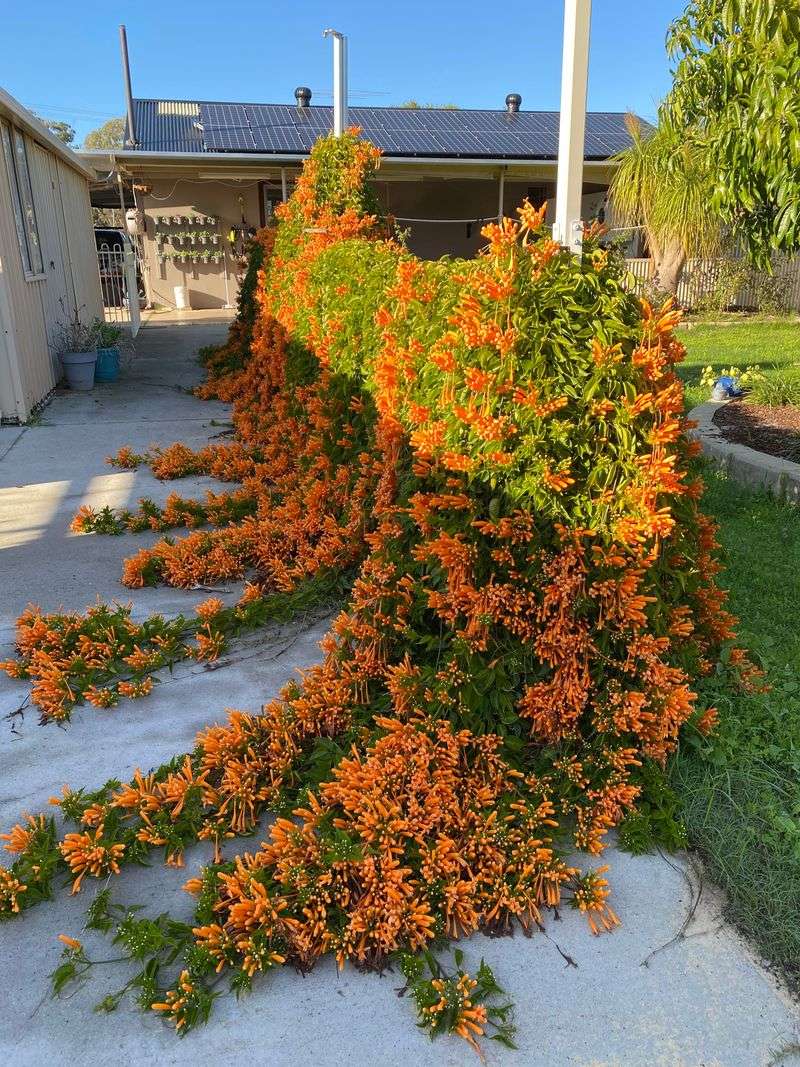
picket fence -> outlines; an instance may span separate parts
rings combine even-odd
[[[693,309],[705,294],[712,292],[721,267],[721,260],[689,260],[683,271],[677,292],[677,298],[683,308]],[[775,260],[772,278],[785,283],[784,301],[787,310],[800,311],[800,258],[786,259]],[[653,272],[653,262],[647,258],[634,258],[624,260],[631,276],[630,286],[640,292],[644,289]],[[760,279],[767,276],[763,275],[754,275],[754,280],[740,290],[731,304],[737,308],[758,310],[758,297],[756,289]]]

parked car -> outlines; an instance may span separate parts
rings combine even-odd
[[[99,226],[94,228],[95,240],[96,246],[99,251],[105,247],[111,250],[121,251],[131,246],[130,238],[126,232],[117,228]]]

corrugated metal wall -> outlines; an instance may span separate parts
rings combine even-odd
[[[57,323],[64,320],[72,305],[65,267],[64,243],[60,229],[60,198],[56,178],[51,167],[52,155],[40,146],[28,142],[28,159],[42,253],[45,277],[43,281],[34,283],[39,290],[48,341],[48,357],[50,361],[53,383],[58,379],[60,368],[55,349]]]
[[[87,181],[82,176],[60,160],[53,157],[53,162],[57,165],[66,234],[65,255],[71,279],[75,302],[89,319],[103,318],[103,306],[99,278],[97,256]]]
[[[10,321],[7,325],[12,338],[23,397],[23,411],[5,393],[0,399],[0,416],[24,418],[53,389],[60,375],[60,365],[52,347],[58,323],[77,306],[86,322],[103,314],[87,180],[78,171],[26,135],[26,147],[38,227],[44,263],[44,276],[25,279],[14,222],[13,205],[5,164],[0,165],[0,264],[7,288]]]
[[[3,395],[0,399],[0,412],[3,418],[26,417],[32,408],[55,384],[52,371],[43,311],[41,289],[45,281],[25,280],[14,221],[13,205],[5,163],[0,166],[0,263],[7,289],[10,321],[7,325],[21,383],[23,411],[19,412],[14,397]]]

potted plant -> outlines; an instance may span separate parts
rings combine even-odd
[[[97,336],[95,323],[85,325],[80,315],[83,308],[75,305],[68,314],[63,299],[59,301],[65,318],[56,324],[54,347],[62,363],[68,387],[78,391],[87,391],[93,388],[97,355]]]
[[[112,382],[117,380],[120,366],[120,342],[123,336],[123,331],[118,325],[95,319],[93,326],[97,340],[97,357],[94,378],[95,382]]]
[[[210,253],[208,249],[203,249],[200,253],[200,259],[203,263],[207,263],[209,260]]]
[[[177,225],[181,224],[183,221],[183,216],[177,215],[173,216],[172,217],[172,222]]]
[[[222,251],[216,251],[212,253],[211,258],[214,263],[219,263],[222,258]]]
[[[210,225],[216,225],[217,221],[217,217],[209,215],[206,218],[206,223]]]
[[[179,232],[174,235],[174,240],[178,245],[182,246],[184,243],[185,234],[183,232]]]
[[[194,230],[186,232],[186,234],[189,244],[194,244],[196,241],[198,236],[198,232]]]

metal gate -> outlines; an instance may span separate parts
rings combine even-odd
[[[136,252],[129,242],[124,245],[115,243],[111,247],[104,242],[98,249],[98,264],[103,301],[105,321],[129,325],[132,338],[136,336],[140,327],[140,302],[137,273]]]

